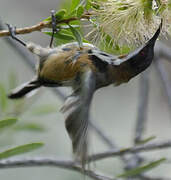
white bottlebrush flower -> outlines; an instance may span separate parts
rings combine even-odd
[[[98,8],[95,11],[96,16],[93,20],[94,24],[96,24],[93,29],[89,34],[89,36],[96,45],[100,45],[102,41],[106,46],[116,46],[114,45],[134,47],[144,43],[149,39],[150,39],[157,29],[158,28],[162,18],[164,22],[163,32],[168,32],[171,25],[171,0],[93,0],[96,4]]]
[[[163,31],[167,36],[167,34],[171,35],[171,0],[158,0],[159,7],[158,12],[159,16],[163,19]]]

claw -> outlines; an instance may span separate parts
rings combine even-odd
[[[55,32],[56,30],[56,22],[55,11],[53,10],[51,12],[52,24],[52,28]]]
[[[10,24],[6,24],[7,26],[11,37],[22,44],[22,45],[26,46],[26,43],[25,43],[21,40],[16,37],[16,27],[11,26]]]
[[[11,26],[10,24],[6,24],[8,27],[10,34],[11,37],[14,38],[15,38],[16,32],[16,27]]]
[[[50,43],[49,47],[50,45],[50,49],[52,47],[54,36],[54,34],[58,32],[58,30],[56,26],[57,25],[56,22],[55,11],[53,10],[51,10],[51,14],[52,24],[52,34]]]

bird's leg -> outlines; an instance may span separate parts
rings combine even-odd
[[[53,42],[54,38],[54,34],[58,32],[58,30],[56,26],[57,25],[56,20],[57,20],[55,16],[55,12],[53,9],[51,12],[52,26],[52,34],[51,38],[50,45],[49,45],[51,49]]]
[[[14,27],[9,24],[7,24],[9,31],[11,37],[23,45],[26,46],[26,43],[21,40],[20,39],[16,37],[16,27]]]

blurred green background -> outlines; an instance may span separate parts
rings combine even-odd
[[[64,126],[64,120],[63,116],[59,111],[62,106],[62,102],[57,96],[53,94],[49,88],[42,88],[38,94],[25,102],[25,112],[19,116],[18,128],[29,123],[38,125],[37,130],[34,127],[30,128],[27,125],[27,130],[23,130],[15,128],[10,129],[0,133],[0,151],[14,146],[31,142],[44,142],[46,146],[36,151],[22,156],[52,156],[61,159],[71,158],[72,154],[70,141]],[[139,75],[128,83],[115,88],[111,86],[98,90],[95,94],[92,105],[92,118],[115,143],[122,147],[132,146],[133,141],[139,96]],[[50,10],[59,8],[60,0],[1,0],[0,11],[0,17],[4,23],[9,23],[18,27],[23,27],[36,24],[50,15]],[[148,113],[148,121],[144,138],[155,135],[157,140],[171,139],[171,122],[170,109],[168,106],[166,97],[161,83],[154,68],[151,65],[150,82],[150,91]],[[34,74],[15,50],[13,50],[1,37],[0,42],[0,83],[6,87],[6,92],[10,92],[10,79],[11,75],[16,77],[16,86],[31,79]],[[15,180],[22,179],[28,180],[65,179],[75,180],[85,178],[77,173],[62,169],[45,167],[24,168],[4,169],[0,170],[0,179],[8,180],[11,179]],[[113,158],[97,162],[92,168],[100,170],[111,175],[116,175],[122,172],[123,164],[118,158]],[[32,33],[20,37],[26,41],[32,41],[43,46],[48,46],[50,37],[38,32]],[[94,132],[90,132],[91,140],[90,153],[100,152],[107,149],[103,142],[98,138]],[[151,174],[163,176],[171,177],[170,165],[164,164],[152,171]],[[147,157],[156,159],[158,157],[171,157],[171,150],[164,150],[152,153],[146,153]],[[169,71],[171,67],[167,62],[164,63]],[[14,107],[9,100],[10,107]],[[23,107],[23,104],[18,107]]]

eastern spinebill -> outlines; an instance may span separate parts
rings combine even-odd
[[[65,118],[65,125],[68,133],[71,139],[74,153],[83,166],[86,164],[88,152],[88,135],[89,117],[89,113],[91,102],[94,92],[98,89],[111,84],[117,86],[128,81],[142,72],[149,67],[152,62],[154,54],[154,46],[162,27],[162,23],[151,39],[146,43],[128,55],[116,56],[107,53],[100,50],[92,44],[84,43],[80,48],[77,42],[65,44],[54,48],[44,48],[31,42],[25,43],[17,38],[15,35],[15,29],[9,25],[8,25],[11,37],[26,46],[27,49],[37,56],[39,60],[39,64],[36,75],[32,80],[13,90],[9,96],[9,98],[14,99],[22,98],[30,92],[43,86],[46,87],[56,87],[69,86],[73,88],[73,92],[66,100],[61,110],[64,114]]]

